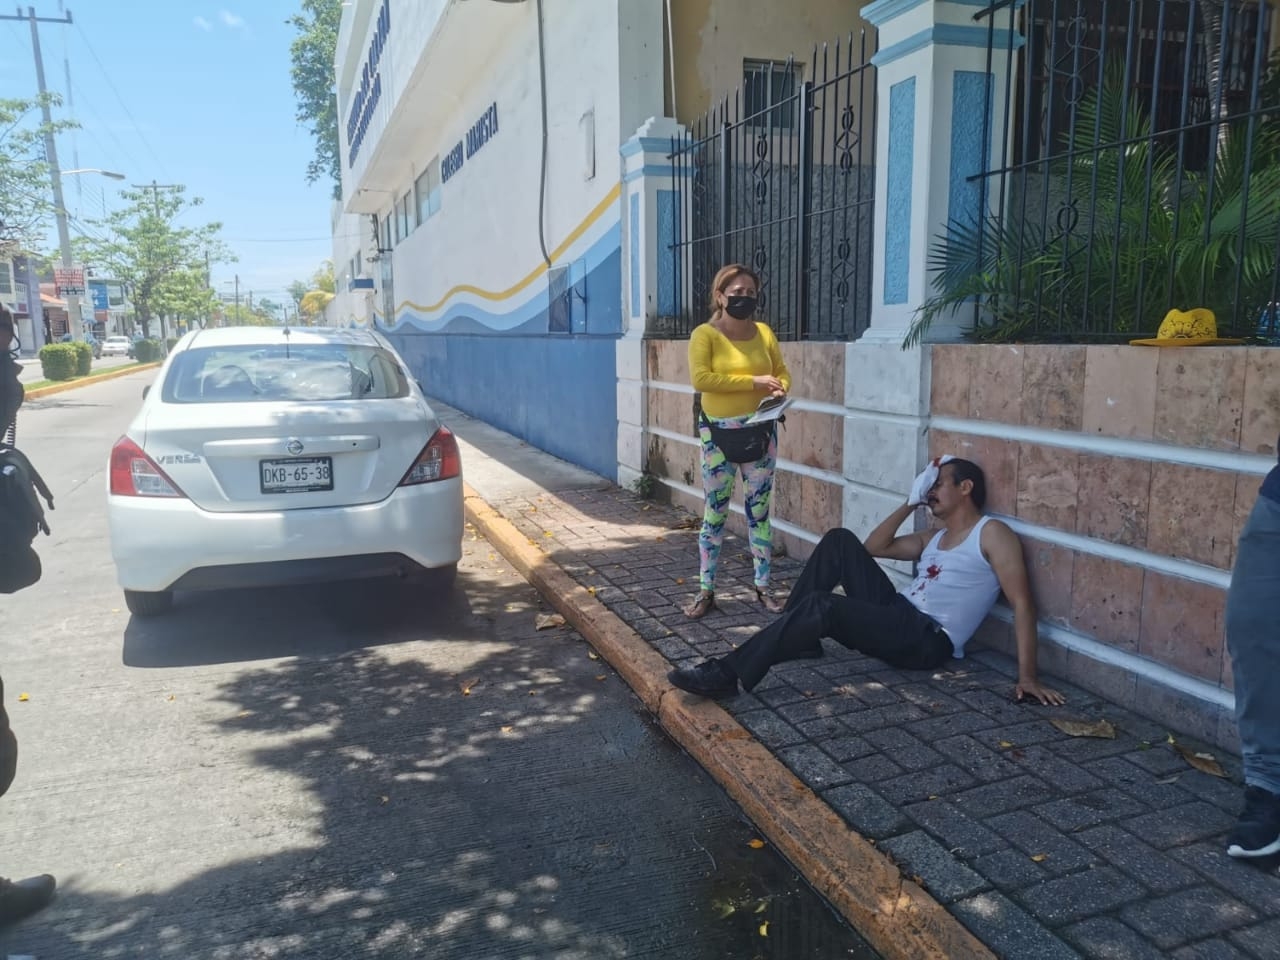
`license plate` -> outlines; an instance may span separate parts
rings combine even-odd
[[[260,472],[261,490],[264,494],[327,491],[333,489],[332,458],[328,457],[294,458],[282,460],[260,460]]]

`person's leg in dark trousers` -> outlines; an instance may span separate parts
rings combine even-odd
[[[15,882],[0,877],[0,928],[22,919],[41,909],[51,901],[56,885],[55,879],[47,874]],[[3,700],[3,681],[0,677],[0,797],[6,792],[14,777],[17,759],[17,742],[9,723]]]
[[[781,616],[720,661],[737,675],[745,689],[752,690],[773,665],[791,660],[822,657],[821,637],[830,637],[845,646],[902,669],[930,669],[943,663],[953,650],[944,632],[896,591],[888,577],[858,539],[846,529],[828,531],[807,562]],[[843,586],[845,597],[830,593],[837,584]]]
[[[16,738],[10,726],[3,699],[3,678],[0,676],[0,797],[6,793],[15,776],[17,760],[18,746]]]

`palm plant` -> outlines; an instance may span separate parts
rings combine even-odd
[[[1255,322],[1273,295],[1280,216],[1280,61],[1277,57],[1266,74],[1257,99],[1265,112],[1224,122],[1224,130],[1210,129],[1213,151],[1204,173],[1188,170],[1175,149],[1162,142],[1146,107],[1125,90],[1123,70],[1112,64],[1096,91],[1082,101],[1057,154],[1043,162],[1041,189],[1063,194],[1062,214],[1052,222],[1025,217],[1026,208],[1044,206],[1029,200],[1025,176],[1005,211],[976,223],[951,222],[932,244],[928,263],[933,294],[918,310],[903,346],[918,344],[934,321],[966,306],[976,310],[970,338],[998,342],[1030,337],[1082,338],[1100,332],[1120,336],[1153,329],[1169,308],[1209,307],[1226,324]]]

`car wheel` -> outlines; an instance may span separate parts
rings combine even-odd
[[[160,615],[170,610],[173,604],[173,591],[144,592],[124,590],[126,606],[131,613],[140,617],[148,617]]]
[[[457,573],[457,564],[452,564],[444,567],[432,568],[424,570],[422,577],[424,585],[430,590],[443,592],[451,588],[455,581]]]

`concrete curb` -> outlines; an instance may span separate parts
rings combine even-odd
[[[467,486],[465,492],[466,516],[486,538],[610,664],[632,688],[670,736],[703,766],[744,810],[770,841],[886,960],[929,958],[961,960],[994,960],[995,955],[920,886],[903,875],[895,863],[852,829],[719,705],[682,696],[665,679],[671,664],[515,527],[513,523]]]
[[[35,399],[60,393],[80,387],[121,377],[159,367],[162,361],[149,363],[122,367],[99,374],[94,374],[81,378],[28,391],[24,395],[24,399]]]

